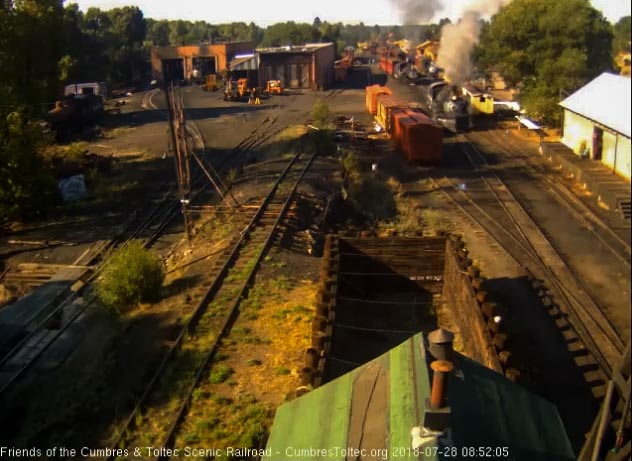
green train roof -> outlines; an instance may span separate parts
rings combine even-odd
[[[571,460],[575,458],[556,408],[550,403],[493,371],[457,353],[453,361],[455,369],[448,382],[448,403],[451,409],[450,426],[444,437],[427,436],[421,448],[413,451],[411,429],[421,426],[424,415],[425,400],[430,397],[430,375],[421,333],[417,334],[383,355],[345,375],[281,406],[277,411],[267,446],[265,460],[286,461],[400,460],[432,460],[444,458],[443,454],[462,459],[506,459],[532,461],[545,460]]]

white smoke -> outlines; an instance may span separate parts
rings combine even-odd
[[[435,16],[439,12],[443,10],[443,4],[442,0],[392,0],[392,2],[399,11],[402,24],[408,25],[413,24],[425,24],[430,22]]]
[[[472,74],[473,66],[471,60],[471,53],[474,47],[478,43],[481,21],[484,16],[490,16],[494,14],[503,6],[508,4],[510,0],[478,0],[468,6],[457,23],[444,25],[441,31],[441,37],[437,62],[438,66],[444,69],[445,78],[451,83],[459,85],[466,81]]]

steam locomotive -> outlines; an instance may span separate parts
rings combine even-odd
[[[471,127],[471,123],[470,104],[469,99],[457,85],[451,85],[445,81],[440,81],[431,84],[428,89],[428,105],[432,114],[433,120],[447,128],[447,129],[456,133],[468,131]]]

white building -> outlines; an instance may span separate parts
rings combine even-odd
[[[611,169],[617,174],[629,180],[631,176],[631,79],[608,73],[603,73],[560,103],[564,110],[564,134],[561,142],[574,151],[577,155],[589,157],[595,161],[599,161]]]

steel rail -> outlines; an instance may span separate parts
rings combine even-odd
[[[485,136],[481,133],[477,134],[498,149],[506,155],[517,161],[526,168],[529,172],[534,173],[532,176],[544,185],[548,186],[548,190],[557,198],[559,202],[569,210],[575,217],[579,219],[590,232],[607,248],[619,259],[627,266],[630,267],[630,256],[632,252],[630,244],[615,232],[598,216],[586,205],[580,200],[563,184],[549,177],[544,167],[530,160],[525,160],[525,156],[518,156],[512,152],[507,146],[494,139],[493,135]],[[593,224],[615,241],[617,245],[621,247],[622,251],[616,249],[611,242],[608,242],[601,233],[596,230]],[[510,138],[508,142],[513,144]]]
[[[240,251],[248,239],[252,230],[256,227],[266,210],[267,206],[274,196],[278,187],[299,157],[299,153],[292,158],[275,183],[257,211],[246,227],[240,234],[238,241],[234,244],[232,249],[208,290],[183,327],[174,343],[163,358],[133,409],[119,431],[119,435],[110,446],[122,447],[136,427],[137,423],[137,416],[141,414],[147,401],[157,385],[168,365],[172,363],[176,353],[180,349],[190,333],[194,332],[200,319],[224,282],[230,269],[238,258]],[[223,330],[225,329],[229,315],[225,320]],[[115,460],[114,456],[105,458],[107,460]],[[206,365],[209,359],[208,354],[204,361]],[[196,381],[200,372],[199,366],[196,375]]]
[[[600,330],[605,341],[609,343],[607,347],[614,349],[614,353],[620,354],[623,348],[623,343],[609,321],[602,314],[599,318],[595,318],[595,313],[585,306],[577,296],[569,290],[543,259],[511,211],[507,208],[507,204],[500,197],[496,189],[485,176],[481,175],[483,180],[505,212],[513,224],[523,242],[519,242],[516,236],[511,237],[527,254],[544,274],[550,277],[553,287],[559,294],[561,299],[567,306],[568,313],[572,320],[571,324],[579,336],[589,348],[605,373],[610,375],[611,371],[610,360],[605,356],[590,333],[579,311],[581,310],[586,317]],[[491,171],[498,183],[504,187],[503,192],[508,194],[518,211],[522,213],[530,220],[531,224],[540,239],[547,244],[554,257],[560,260],[575,282],[581,288],[581,281],[577,281],[577,276],[564,262],[548,239],[535,223],[533,219],[495,173]],[[474,152],[479,158],[479,164],[464,150],[465,154],[474,167],[476,172],[480,172],[478,166],[489,166],[481,154],[472,148]],[[479,208],[491,222],[495,222],[494,218]],[[513,252],[499,241],[499,242],[511,256]],[[524,267],[524,263],[513,255],[512,256],[519,264]],[[464,211],[477,222],[481,223],[461,206]],[[592,310],[596,307],[600,313],[598,305],[590,298],[594,306]],[[487,226],[483,226],[493,237]],[[504,232],[509,234],[505,228]]]
[[[196,372],[196,376],[194,381],[190,387],[171,427],[161,446],[168,448],[172,447],[180,425],[184,420],[188,411],[193,393],[198,386],[207,371],[208,366],[217,352],[221,344],[221,340],[229,334],[231,329],[239,314],[239,307],[242,301],[247,296],[249,288],[254,281],[257,269],[273,242],[276,236],[276,232],[283,220],[285,215],[291,204],[298,186],[315,158],[316,154],[312,154],[296,181],[282,207],[262,248],[257,257],[252,269],[249,273],[224,320],[219,333],[216,338],[212,347],[206,355],[204,360]],[[157,456],[155,460],[163,460],[169,458],[162,456]],[[280,183],[276,183],[274,193]],[[273,195],[269,195],[268,204]]]

